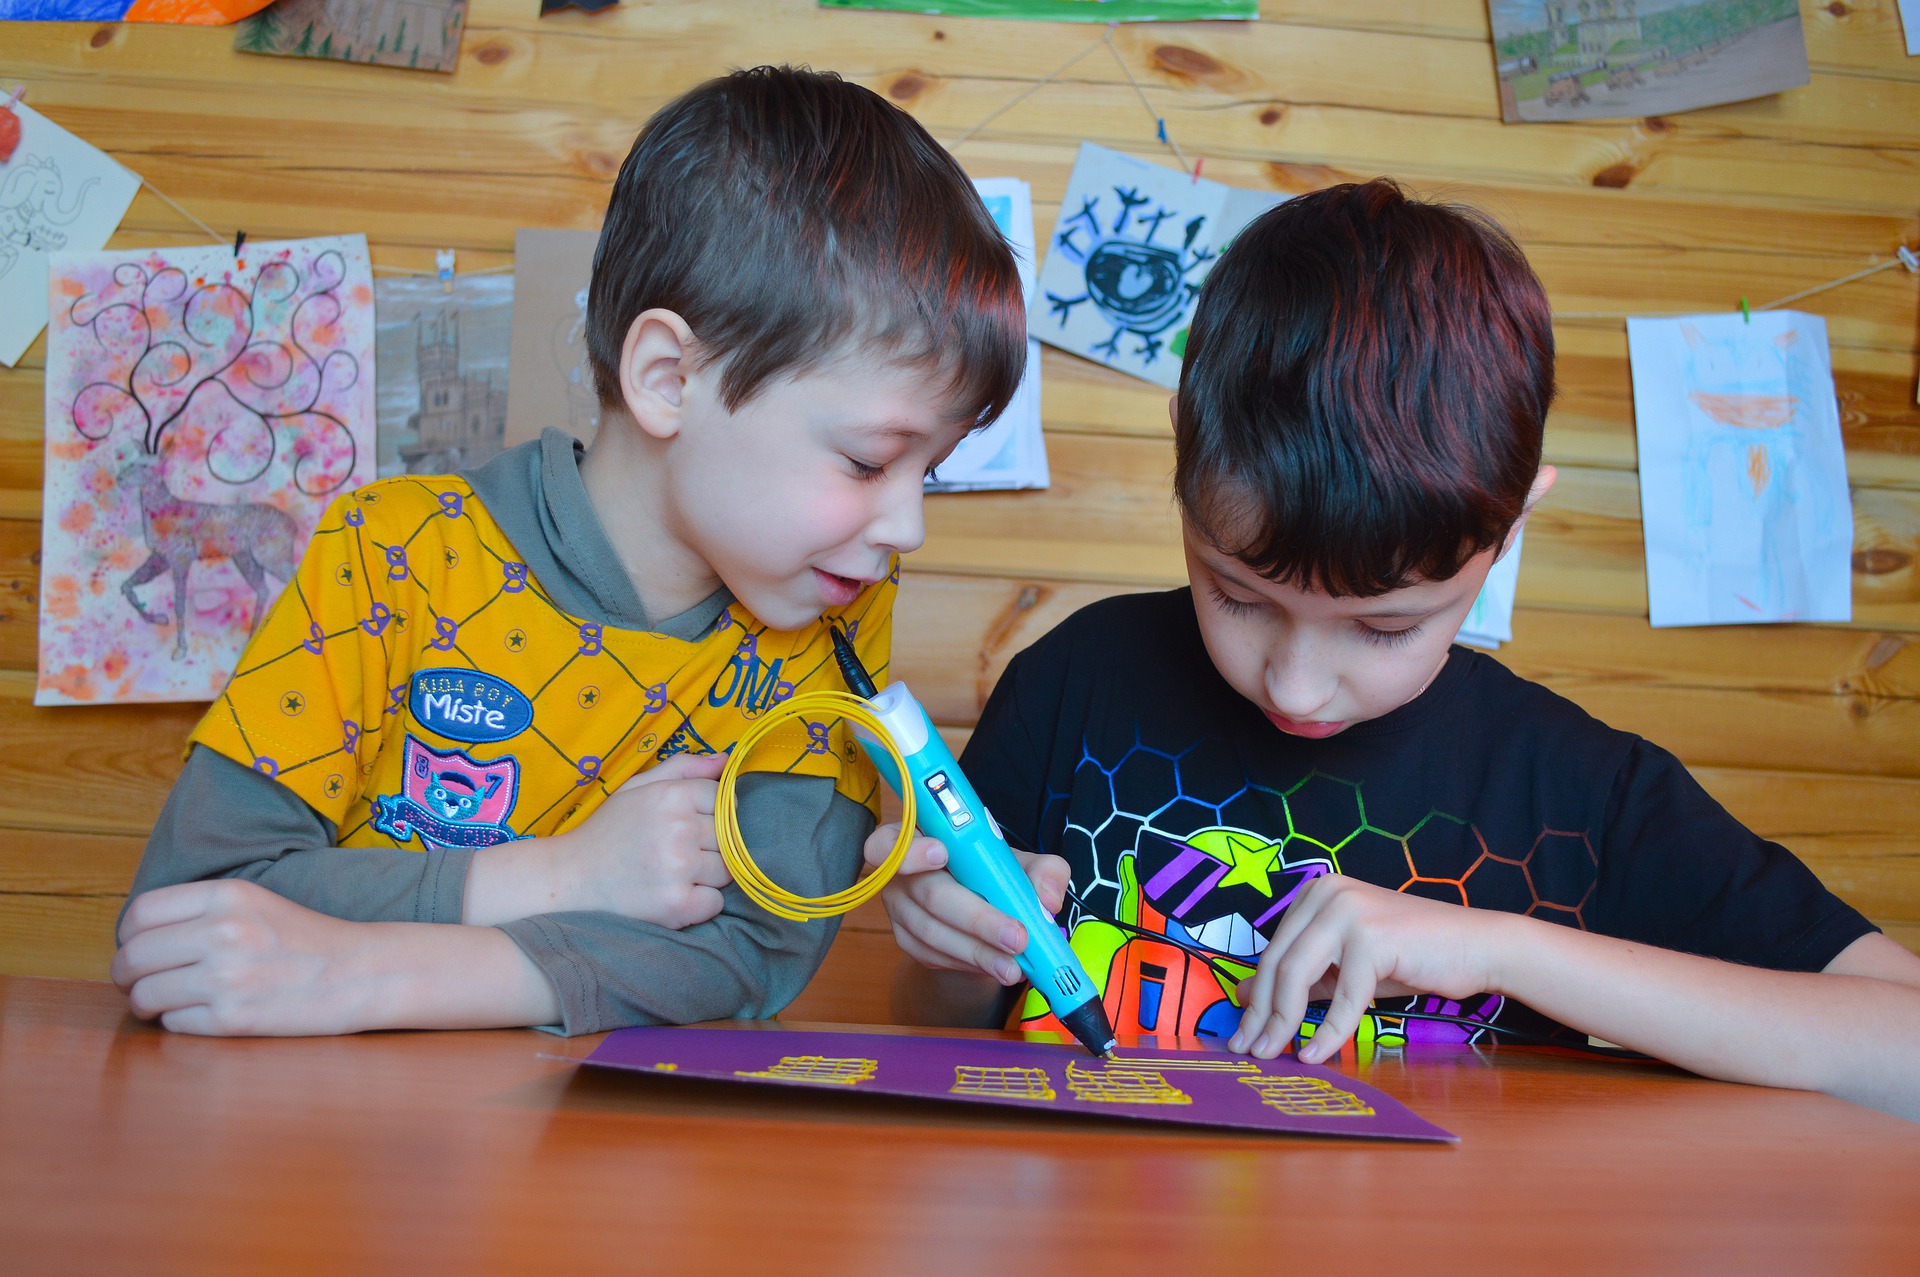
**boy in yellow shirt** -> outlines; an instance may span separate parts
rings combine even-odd
[[[1011,255],[959,166],[905,113],[832,75],[763,67],[706,83],[660,111],[641,133],[617,180],[594,262],[587,333],[603,421],[591,451],[554,430],[467,476],[384,480],[338,500],[322,520],[301,566],[202,724],[136,877],[113,970],[137,1013],[180,1031],[235,1034],[339,1033],[373,1028],[556,1025],[573,1034],[632,1024],[774,1014],[805,985],[833,937],[833,926],[781,922],[730,887],[714,834],[714,798],[723,756],[758,713],[803,689],[837,685],[827,621],[847,627],[870,668],[886,667],[898,558],[922,543],[922,476],[966,434],[1001,412],[1021,377],[1025,345],[1020,286]],[[838,724],[798,721],[757,751],[739,792],[743,833],[771,874],[811,895],[848,886],[877,817],[877,778]]]

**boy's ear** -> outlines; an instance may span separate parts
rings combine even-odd
[[[1168,408],[1170,423],[1177,433],[1178,427],[1178,394],[1169,397]]]
[[[680,430],[685,384],[691,368],[694,341],[690,328],[676,312],[655,307],[636,316],[626,333],[617,374],[623,402],[636,423],[647,434],[661,440],[673,438]]]
[[[1521,514],[1507,534],[1498,557],[1503,557],[1510,550],[1522,531],[1532,511],[1557,481],[1557,468],[1544,464],[1537,473],[1524,504]]]

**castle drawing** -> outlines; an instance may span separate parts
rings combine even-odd
[[[463,374],[460,362],[460,312],[455,310],[439,314],[423,313],[415,320],[419,407],[408,419],[407,426],[414,438],[399,447],[400,460],[409,473],[445,473],[477,466],[500,451],[504,437],[508,398],[505,384],[497,384],[491,372],[479,376]]]

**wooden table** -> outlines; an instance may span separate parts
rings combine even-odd
[[[879,1098],[787,1093],[578,1068],[544,1054],[585,1055],[597,1041],[512,1032],[383,1034],[343,1039],[222,1041],[173,1036],[131,1020],[117,991],[105,984],[15,978],[0,982],[0,1269],[9,1272],[586,1272],[1209,1273],[1504,1271],[1516,1264],[1570,1271],[1911,1271],[1920,1224],[1920,1126],[1820,1096],[1709,1083],[1659,1066],[1583,1060],[1538,1050],[1437,1051],[1356,1071],[1461,1136],[1460,1145],[1422,1147],[1155,1130],[1095,1119],[1049,1119]]]

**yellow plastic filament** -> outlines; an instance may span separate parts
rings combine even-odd
[[[810,712],[817,718],[840,718],[863,727],[882,743],[895,764],[897,776],[906,777],[906,762],[885,726],[864,699],[845,692],[822,690],[801,694],[765,711],[738,740],[720,777],[714,814],[721,855],[734,881],[761,907],[780,917],[798,921],[843,915],[876,896],[897,872],[912,842],[917,812],[911,785],[903,786],[901,832],[884,864],[845,890],[821,897],[804,897],[791,892],[768,877],[753,860],[740,829],[736,801],[738,779],[751,752],[770,732],[790,720]]]

